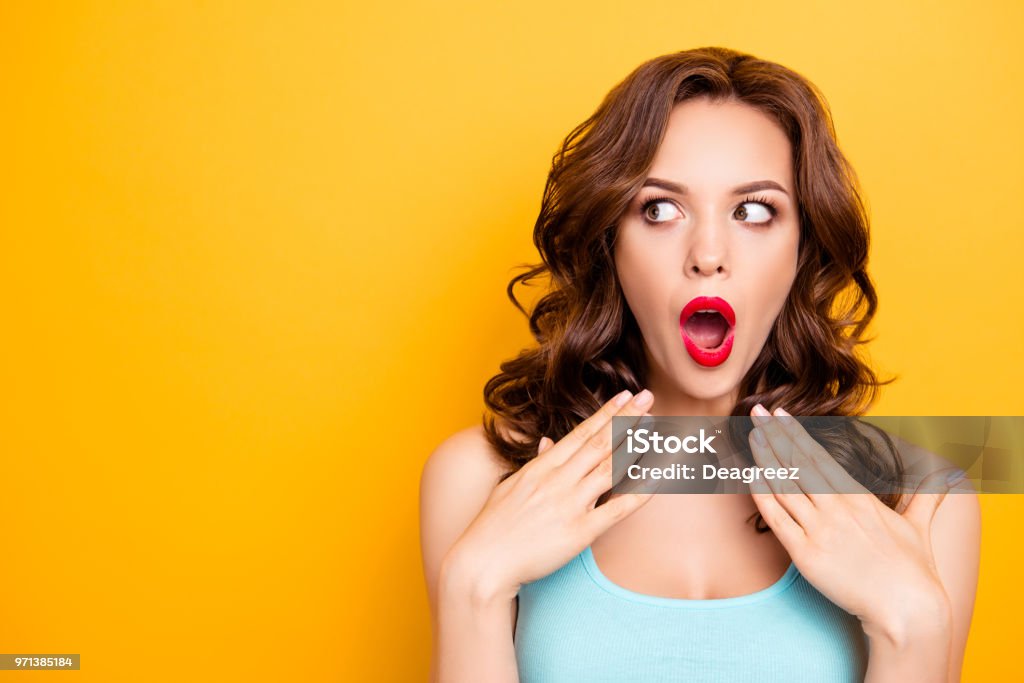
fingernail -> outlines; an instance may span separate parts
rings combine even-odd
[[[946,481],[949,486],[953,486],[957,484],[966,479],[966,473],[962,470],[957,470],[948,474]]]
[[[647,389],[645,389],[637,394],[634,399],[634,404],[638,407],[645,407],[651,404],[653,400],[653,394]]]
[[[632,396],[631,392],[629,390],[625,390],[617,395],[613,400],[613,405],[617,407],[622,407],[629,401]]]
[[[779,418],[781,422],[788,424],[792,423],[794,419],[791,415],[780,407],[774,411],[774,415]]]
[[[765,437],[761,430],[757,428],[754,428],[751,433],[756,443],[761,446],[767,446],[767,442]]]
[[[767,423],[770,416],[770,414],[761,404],[757,404],[752,410],[752,418],[755,424],[763,424]]]

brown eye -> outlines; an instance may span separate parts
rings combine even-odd
[[[737,220],[749,223],[762,224],[770,223],[774,215],[771,209],[759,202],[749,201],[751,202],[745,202],[735,209],[734,216]]]
[[[670,201],[664,200],[654,200],[644,205],[643,210],[644,217],[650,222],[656,223],[669,221],[679,217],[679,211]]]

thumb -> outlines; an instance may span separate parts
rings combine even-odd
[[[538,443],[538,447],[537,451],[538,455],[543,453],[549,449],[554,444],[553,440],[546,436],[542,436]]]
[[[930,529],[931,523],[938,508],[951,488],[964,478],[965,474],[960,468],[945,468],[934,472],[924,477],[912,497],[903,514],[906,519],[923,531]]]

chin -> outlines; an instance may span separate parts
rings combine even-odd
[[[711,367],[704,366],[695,361],[681,345],[670,348],[666,345],[662,351],[661,358],[667,358],[667,363],[652,363],[656,357],[648,351],[649,368],[659,365],[671,380],[671,384],[678,393],[691,400],[707,402],[721,401],[736,394],[739,385],[755,359],[748,358],[743,347],[733,349],[729,357],[719,365]]]
[[[683,394],[698,400],[709,401],[723,398],[735,392],[743,376],[735,369],[722,366],[715,368],[704,368],[697,366],[687,358],[684,362],[689,363],[690,367],[686,367],[674,373],[676,385]]]

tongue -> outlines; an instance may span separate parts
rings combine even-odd
[[[703,313],[699,312],[690,316],[684,326],[684,330],[693,342],[705,349],[713,349],[719,346],[723,342],[728,331],[728,323],[720,313]]]

